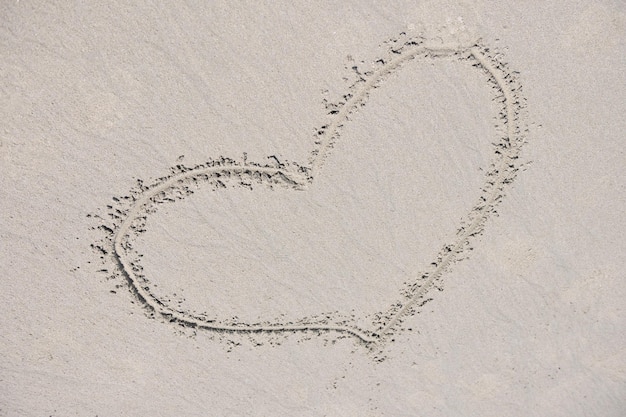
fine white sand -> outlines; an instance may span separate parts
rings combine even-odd
[[[619,2],[393,2],[240,3],[210,2],[131,6],[113,1],[79,6],[60,1],[37,5],[23,0],[0,4],[0,121],[0,266],[4,272],[0,321],[0,416],[241,416],[620,416],[626,412],[626,246],[625,63],[626,8]]]

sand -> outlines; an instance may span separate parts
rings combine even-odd
[[[0,416],[124,415],[483,416],[619,416],[626,412],[626,324],[625,315],[626,220],[624,84],[626,9],[618,2],[508,2],[399,2],[382,6],[375,2],[231,4],[218,2],[163,6],[101,2],[97,5],[33,4],[23,1],[2,4],[0,62],[2,95],[0,143],[0,217],[3,312],[0,319]]]

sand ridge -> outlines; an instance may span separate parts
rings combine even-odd
[[[317,130],[314,140],[314,147],[307,165],[290,162],[263,164],[223,157],[190,167],[179,165],[171,169],[170,175],[159,178],[147,187],[139,180],[138,188],[132,191],[130,196],[115,198],[116,206],[109,206],[111,223],[99,226],[107,235],[101,244],[94,245],[103,257],[110,258],[115,265],[116,275],[124,277],[130,289],[147,310],[169,322],[192,328],[231,333],[258,333],[331,332],[351,337],[368,346],[382,346],[396,332],[400,330],[400,324],[419,307],[431,299],[426,297],[453,263],[463,258],[471,248],[472,238],[482,233],[485,223],[503,197],[506,186],[512,182],[520,168],[518,157],[520,149],[524,142],[523,102],[520,85],[514,73],[501,61],[501,57],[479,42],[444,44],[418,37],[405,40],[392,40],[388,55],[375,61],[378,66],[375,70],[357,73],[357,80],[339,102],[327,105],[329,121]],[[473,66],[486,75],[489,86],[495,90],[495,99],[502,106],[496,122],[501,136],[494,144],[493,159],[477,202],[469,213],[464,216],[454,241],[444,245],[428,271],[415,274],[399,292],[398,301],[387,310],[376,315],[371,328],[364,329],[339,320],[328,319],[316,320],[303,318],[295,322],[240,323],[235,320],[210,320],[203,316],[174,308],[151,292],[149,278],[143,275],[139,255],[133,247],[132,238],[144,231],[149,214],[157,210],[159,204],[181,200],[201,186],[225,191],[228,185],[249,186],[250,181],[270,187],[283,187],[299,191],[305,190],[323,170],[324,162],[341,136],[341,129],[349,120],[350,115],[366,104],[370,91],[381,86],[387,76],[407,66],[411,61],[439,59],[450,58],[470,61]]]

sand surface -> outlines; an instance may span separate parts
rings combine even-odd
[[[0,416],[620,416],[626,414],[626,157],[624,134],[626,130],[626,7],[620,2],[495,2],[399,1],[387,6],[377,2],[187,2],[173,5],[51,2],[42,5],[23,0],[0,4],[0,267],[4,273],[0,322]]]

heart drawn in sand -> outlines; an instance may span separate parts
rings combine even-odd
[[[179,165],[173,169],[170,175],[160,178],[147,187],[142,184],[128,197],[116,198],[122,207],[112,209],[113,225],[100,226],[109,233],[109,249],[102,252],[113,256],[118,274],[124,276],[132,291],[146,308],[169,321],[188,327],[219,332],[250,333],[331,332],[351,336],[368,345],[381,344],[399,328],[398,324],[425,302],[427,293],[436,286],[441,277],[468,247],[473,237],[481,233],[485,223],[503,196],[505,187],[514,179],[519,168],[517,158],[524,141],[520,118],[523,100],[520,96],[520,87],[512,73],[489,49],[477,42],[469,45],[453,44],[444,45],[418,38],[393,43],[387,58],[376,60],[380,65],[374,70],[362,73],[341,101],[328,107],[330,121],[316,131],[315,148],[307,165],[280,163],[269,165],[231,159],[224,157],[191,167]],[[227,192],[226,184],[250,181],[277,187],[300,190],[306,190],[322,170],[323,164],[352,113],[365,104],[372,89],[380,86],[388,75],[416,61],[440,58],[449,57],[460,60],[469,60],[474,68],[486,74],[491,86],[496,92],[496,99],[501,105],[498,121],[502,136],[494,143],[492,161],[474,207],[464,216],[453,241],[444,243],[429,270],[408,279],[410,283],[406,288],[398,288],[398,300],[386,311],[379,314],[370,328],[361,328],[343,320],[328,318],[321,320],[303,318],[296,322],[282,323],[277,322],[251,323],[212,319],[175,308],[153,293],[149,277],[144,276],[139,254],[134,250],[131,237],[143,232],[148,217],[162,203],[181,199],[193,192],[192,188],[209,186]]]

